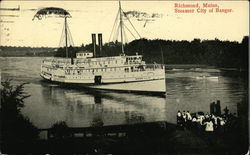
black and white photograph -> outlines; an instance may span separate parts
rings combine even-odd
[[[47,0],[43,1],[33,0],[18,1],[12,0],[1,0],[0,5],[0,89],[1,95],[0,118],[0,154],[31,154],[52,155],[56,154],[93,155],[109,155],[124,154],[133,155],[142,154],[163,155],[167,154],[180,155],[213,155],[249,155],[249,1],[245,0],[233,1],[228,0],[206,1],[189,0],[185,1],[173,0],[69,0]]]

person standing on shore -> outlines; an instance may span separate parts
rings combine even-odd
[[[179,127],[183,125],[181,125],[182,123],[182,115],[180,111],[181,110],[178,110],[177,115],[177,126],[179,126]]]
[[[184,110],[182,113],[183,127],[185,130],[187,119],[186,112]]]
[[[208,132],[213,132],[214,130],[214,125],[211,119],[208,120],[208,121],[203,124],[207,125],[205,127],[205,131]]]
[[[190,115],[189,111],[186,112],[187,122],[187,126],[190,130],[191,127],[192,119],[191,113]]]

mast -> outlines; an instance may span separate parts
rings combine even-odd
[[[66,54],[66,58],[68,58],[68,51],[67,38],[67,16],[65,16],[65,24],[64,22],[65,26],[65,40]]]
[[[121,38],[122,50],[122,54],[124,54],[124,50],[123,39],[123,26],[122,13],[121,4],[120,0],[119,1],[119,5],[120,19],[120,28]]]

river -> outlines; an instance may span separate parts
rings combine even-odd
[[[13,84],[28,82],[25,86],[25,91],[32,96],[25,100],[25,106],[22,110],[22,114],[28,117],[34,125],[40,128],[46,128],[50,127],[55,123],[59,121],[65,121],[69,127],[87,127],[97,122],[101,122],[105,125],[127,124],[141,122],[164,121],[172,123],[176,123],[176,114],[178,110],[188,110],[191,112],[199,112],[197,111],[209,112],[209,103],[217,100],[221,100],[221,105],[222,111],[226,106],[233,113],[237,113],[237,103],[241,101],[248,95],[247,80],[234,71],[223,71],[219,69],[209,67],[201,68],[188,67],[182,68],[174,68],[168,69],[166,73],[167,81],[167,94],[166,98],[161,97],[124,93],[109,92],[97,93],[89,92],[85,90],[68,88],[63,87],[43,81],[39,75],[40,69],[40,63],[43,58],[39,57],[0,57],[1,76],[1,80],[12,79]]]

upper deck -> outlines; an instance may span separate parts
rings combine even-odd
[[[42,61],[43,65],[51,66],[64,67],[69,67],[71,66],[89,68],[108,67],[113,67],[122,66],[133,65],[137,64],[140,65],[144,65],[145,63],[146,62],[142,61],[142,55],[136,55],[132,56],[119,56],[107,57],[89,58],[76,58],[74,59],[74,63],[72,66],[70,58],[47,58]]]

